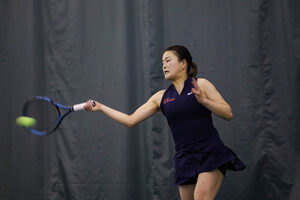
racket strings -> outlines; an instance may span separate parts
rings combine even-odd
[[[51,132],[56,126],[60,116],[60,114],[56,107],[50,102],[41,100],[36,100],[29,103],[28,103],[26,112],[26,116],[36,119],[36,126],[32,128],[38,131],[40,131]]]

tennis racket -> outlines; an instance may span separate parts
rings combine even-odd
[[[41,136],[49,135],[58,129],[64,118],[68,115],[73,112],[84,110],[85,103],[76,104],[72,106],[67,106],[59,103],[47,97],[41,96],[36,96],[36,97],[26,102],[23,106],[23,116],[34,118],[36,121],[36,125],[28,129],[34,134]],[[95,107],[96,103],[92,100],[92,106]]]

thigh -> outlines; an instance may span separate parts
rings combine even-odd
[[[187,185],[179,185],[179,191],[181,200],[194,200],[194,196],[195,184],[189,184]]]
[[[200,197],[207,199],[214,199],[216,195],[219,190],[221,185],[224,178],[223,174],[217,169],[214,170],[209,172],[204,172],[199,174],[198,176],[197,183],[195,187],[194,197],[197,199]]]

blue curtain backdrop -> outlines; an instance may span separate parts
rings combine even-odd
[[[15,125],[15,118],[20,114],[24,101],[36,95],[45,95],[65,104],[79,103],[91,98],[124,112],[131,113],[157,91],[166,88],[170,83],[164,80],[161,68],[161,58],[164,48],[174,44],[180,44],[188,47],[199,67],[198,77],[204,77],[211,81],[231,105],[234,113],[234,120],[227,122],[214,116],[214,122],[225,144],[235,151],[247,166],[246,170],[238,173],[229,172],[216,199],[247,200],[297,200],[297,186],[300,180],[299,174],[300,160],[299,114],[300,16],[300,3],[296,0],[247,0],[243,1],[219,0],[118,0],[114,1],[106,0],[0,0],[0,112],[0,200],[58,200],[135,199],[160,200],[179,199],[177,187],[173,185],[173,162],[174,146],[166,120],[160,113],[133,128],[124,127],[100,113],[81,112],[68,116],[57,132],[48,137],[38,137]]]

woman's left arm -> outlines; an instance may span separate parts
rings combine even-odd
[[[197,81],[193,78],[193,79],[192,83],[194,87],[192,90],[192,92],[195,96],[198,102],[200,103],[207,108],[212,112],[218,116],[227,120],[231,120],[233,117],[232,111],[230,106],[223,98],[212,83],[207,80],[202,78],[198,78]]]

